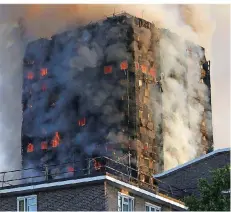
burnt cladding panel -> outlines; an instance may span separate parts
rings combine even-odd
[[[31,42],[27,47],[24,58],[24,66],[29,66],[33,64],[37,64],[44,63],[45,60],[49,52],[50,42],[49,40],[45,39],[39,39],[39,40]]]
[[[162,128],[162,123],[157,124],[157,120],[154,118],[155,114],[159,108],[155,108],[155,104],[153,105],[151,101],[152,100],[151,95],[162,105],[161,96],[161,84],[156,82],[160,80],[161,72],[160,74],[159,44],[159,40],[162,35],[167,33],[156,28],[150,23],[142,19],[136,19],[134,28],[135,38],[135,55],[136,61],[135,65],[136,69],[136,99],[137,107],[136,105],[137,116],[136,120],[137,148],[137,163],[139,171],[139,177],[141,181],[152,183],[152,174],[162,170],[163,166],[161,155],[162,148],[161,143],[163,142],[161,130]]]
[[[126,82],[133,62],[133,54],[130,48],[132,40],[132,29],[130,23],[126,23],[126,17],[117,17],[106,20],[100,24],[92,24],[85,27],[53,36],[51,41],[39,41],[29,44],[25,56],[25,74],[23,92],[23,102],[24,106],[22,134],[23,158],[28,161],[23,164],[61,163],[67,160],[82,160],[90,157],[104,154],[104,148],[98,148],[98,146],[103,144],[107,141],[106,137],[111,130],[118,132],[128,123],[121,117],[121,113],[128,113],[128,102],[124,101],[122,104],[118,104],[122,97],[126,97],[132,94],[127,86]],[[47,76],[40,77],[40,71],[44,66],[48,72]],[[42,81],[48,83],[46,89],[41,92],[41,85]],[[28,110],[32,101],[33,103],[32,108],[41,109],[38,111]],[[58,143],[53,147],[53,141],[56,135],[58,136]],[[45,150],[41,150],[42,142],[46,142],[47,146]],[[128,67],[121,68],[122,62],[127,62]],[[105,65],[109,67],[109,73],[105,73]],[[34,146],[28,150],[28,143]],[[129,79],[131,82],[135,77]]]
[[[112,22],[112,24],[108,30],[107,37],[107,41],[104,58],[104,71],[108,68],[109,73],[105,72],[102,76],[103,85],[107,88],[110,89],[108,98],[104,106],[103,105],[103,110],[108,108],[109,106],[112,110],[112,112],[104,114],[104,119],[110,122],[106,124],[110,127],[107,133],[113,132],[118,133],[124,132],[122,133],[127,136],[129,135],[129,104],[130,88],[129,77],[133,67],[133,53],[131,48],[131,44],[133,40],[133,31],[131,25],[125,16],[123,17],[117,17],[111,18],[106,21],[107,24]],[[119,155],[127,153],[126,148],[128,148],[128,145],[123,145],[123,141],[117,141],[122,145],[116,145],[113,150],[115,152],[115,155]],[[109,144],[113,142],[110,138],[106,140]],[[109,71],[110,67],[112,71]]]
[[[43,64],[48,53],[48,50],[50,46],[50,41],[46,39],[40,39],[30,43],[27,47],[24,57],[24,62],[23,85],[23,89],[22,98],[23,112],[22,135],[22,156],[23,166],[24,168],[26,163],[29,164],[29,162],[24,160],[29,160],[34,161],[35,164],[36,158],[40,158],[39,154],[28,155],[28,152],[34,152],[35,148],[34,143],[36,139],[31,136],[31,129],[34,124],[34,115],[32,111],[34,106],[33,101],[33,96],[36,91],[33,90],[33,86],[35,85],[38,80],[40,76],[39,67]],[[32,145],[28,148],[28,143]]]
[[[134,82],[135,78],[134,77],[130,79],[129,77],[133,68],[134,58],[133,53],[131,48],[131,44],[133,41],[133,30],[131,25],[126,17],[115,17],[107,20],[105,22],[106,25],[110,24],[110,27],[107,29],[106,44],[104,51],[104,57],[103,66],[101,69],[101,79],[100,83],[103,88],[107,90],[107,97],[104,102],[102,106],[102,115],[101,117],[107,129],[105,135],[106,136],[112,132],[116,133],[121,133],[125,135],[126,141],[122,140],[118,137],[117,145],[113,145],[113,139],[109,136],[106,140],[107,145],[111,143],[113,147],[112,151],[109,150],[106,154],[111,157],[115,159],[120,156],[123,156],[128,153],[128,145],[126,145],[128,141],[128,137],[130,133],[129,128],[129,101],[131,93],[131,88],[130,84],[135,84]],[[128,82],[133,80],[133,82],[131,83]],[[116,154],[112,154],[113,151]]]

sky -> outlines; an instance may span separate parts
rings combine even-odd
[[[212,40],[212,47],[211,70],[212,96],[213,123],[214,139],[214,145],[215,149],[224,148],[230,147],[230,5],[213,5],[212,8],[211,13],[216,23],[216,28],[213,35]]]

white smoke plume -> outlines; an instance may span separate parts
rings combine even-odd
[[[200,126],[204,109],[204,105],[208,103],[203,101],[206,99],[206,86],[200,82],[200,71],[199,58],[190,59],[186,57],[186,53],[187,45],[182,41],[177,43],[174,39],[164,38],[160,39],[161,65],[161,70],[164,75],[162,82],[163,94],[162,92],[163,116],[163,121],[164,127],[163,131],[164,159],[164,163],[165,169],[172,168],[189,160],[194,158],[202,153],[201,146],[201,139],[202,135],[200,131]],[[184,66],[185,62],[189,67]],[[185,86],[185,80],[187,81]]]
[[[21,150],[20,140],[21,130],[22,111],[21,106],[22,84],[21,78],[22,76],[22,71],[23,47],[22,42],[20,36],[20,31],[17,25],[9,24],[0,24],[0,91],[0,133],[1,137],[0,146],[0,171],[8,170],[13,169],[20,167],[21,162],[20,158]]]
[[[159,27],[163,27],[177,33],[185,39],[190,40],[205,47],[208,51],[209,55],[211,37],[213,29],[208,15],[209,6],[185,6],[171,5],[169,6],[159,5],[128,5],[59,5],[1,5],[1,23],[6,23],[10,29],[21,17],[25,28],[25,38],[29,40],[45,36],[48,37],[58,32],[76,25],[77,24],[84,24],[104,18],[103,14],[108,15],[117,12],[125,11],[134,15],[155,23]],[[8,38],[11,33],[8,33],[6,28],[2,28],[2,35],[0,38],[2,47],[0,51],[1,59],[0,75],[1,79],[0,111],[1,135],[2,140],[0,144],[1,159],[0,162],[0,170],[12,169],[19,165],[20,157],[20,152],[21,106],[21,62],[23,55],[23,49],[18,36],[15,37],[15,32],[13,32],[12,39]],[[191,139],[197,132],[193,132],[184,127],[185,125],[184,120],[180,116],[172,118],[172,127],[170,132],[173,137],[166,135],[166,152],[170,149],[176,149],[172,156],[174,162],[166,166],[168,168],[184,162],[196,156],[197,141]],[[186,96],[179,83],[173,82],[166,77],[166,82],[169,82],[167,89],[171,90],[164,99],[170,98],[169,108],[164,108],[166,115],[175,107],[179,106],[176,112],[181,108],[185,113]],[[179,52],[172,47],[171,51],[173,55],[172,62],[168,62],[169,58],[163,58],[168,64],[164,69],[164,73],[174,67],[178,70],[182,69],[174,62],[174,51]],[[161,44],[163,56],[164,56],[166,41],[162,40]],[[190,119],[190,124],[197,126],[199,118],[195,120]],[[174,96],[177,91],[177,100],[183,101],[174,103]],[[10,41],[12,41],[12,47],[4,46]],[[12,156],[12,151],[14,154],[14,159]],[[191,152],[194,148],[195,152]],[[169,157],[167,153],[166,159]],[[194,107],[192,106],[192,112]]]

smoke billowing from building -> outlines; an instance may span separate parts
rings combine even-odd
[[[102,18],[102,14],[112,14],[115,8],[118,12],[122,10],[141,17],[143,9],[143,18],[152,21],[159,27],[165,27],[181,35],[185,38],[203,46],[209,49],[209,42],[211,38],[212,31],[211,24],[208,24],[208,15],[201,20],[197,20],[198,14],[200,7],[194,6],[162,6],[158,5],[148,6],[140,6],[138,11],[134,6],[109,6],[99,5],[94,8],[86,5],[68,6],[38,6],[5,6],[3,15],[6,21],[11,21],[16,22],[19,17],[23,17],[26,37],[32,39],[41,36],[50,36],[58,31],[65,29],[70,29],[75,24],[82,24],[97,19]],[[199,141],[195,140],[195,136],[200,135],[199,129],[201,110],[202,112],[201,103],[195,103],[192,99],[195,95],[199,95],[204,90],[203,85],[196,86],[196,91],[190,91],[190,84],[188,87],[190,95],[187,97],[180,81],[170,79],[168,75],[173,67],[179,75],[184,74],[185,70],[178,62],[178,57],[182,58],[186,45],[182,42],[176,49],[174,46],[174,40],[162,38],[160,41],[161,63],[164,65],[161,71],[164,73],[163,86],[164,91],[162,100],[166,103],[167,108],[163,108],[163,114],[159,102],[159,97],[153,95],[153,99],[158,100],[151,103],[161,110],[154,115],[156,120],[161,120],[159,115],[163,115],[164,123],[169,132],[164,132],[164,146],[166,161],[172,164],[165,166],[168,168],[184,162],[196,156]],[[67,80],[74,79],[77,72],[72,70],[78,69],[78,74],[82,72],[84,68],[94,68],[103,56],[102,51],[97,42],[92,44],[90,52],[84,45],[78,49],[79,58],[73,58],[70,65],[65,59],[58,56],[57,60],[62,60],[62,68],[58,67],[54,73],[58,75],[59,83],[63,85],[67,85],[66,94],[60,95],[65,97],[65,99],[59,99],[59,104],[55,106],[58,108],[56,112],[49,113],[46,118],[55,121],[56,126],[51,126],[45,131],[48,134],[58,128],[59,131],[65,130],[69,127],[64,121],[61,109],[70,95],[74,95],[73,91],[77,92],[81,86],[81,82],[74,85]],[[84,92],[93,96],[92,102],[100,108],[108,93],[102,92],[93,93],[90,83],[95,85],[95,80],[88,75],[86,81],[90,81],[89,86]],[[115,48],[111,47],[106,52],[113,55],[108,55],[107,59],[114,58],[118,55],[122,56],[119,51],[123,52],[123,46]],[[3,147],[7,156],[9,147],[18,147],[20,142],[20,137],[19,140],[15,139],[9,146]],[[63,71],[67,65],[71,66],[67,76]],[[90,152],[94,147],[86,143],[85,148]],[[105,113],[112,114],[111,107],[106,107]],[[122,118],[118,117],[114,117],[109,120],[117,122]],[[175,117],[169,117],[173,108],[176,113]],[[189,111],[192,117],[185,119],[185,115]],[[110,90],[110,84],[100,90]],[[48,82],[50,87],[46,89],[54,89],[54,85]],[[171,53],[171,58],[165,56],[167,51]],[[124,93],[123,88],[115,93]],[[11,17],[7,11],[13,11]],[[70,55],[72,52],[65,52],[65,55]],[[64,114],[70,118],[73,114]],[[189,84],[194,83],[189,77]],[[110,133],[110,136],[115,137],[114,133]],[[16,58],[20,60],[23,54]],[[188,102],[191,107],[185,107]],[[149,35],[143,31],[145,37]],[[29,132],[35,135],[38,132]],[[7,134],[6,139],[12,136]],[[40,89],[35,85],[34,89]],[[83,140],[87,141],[83,134]],[[13,83],[11,78],[9,83]],[[40,101],[45,101],[39,97]],[[39,125],[41,120],[37,120]],[[187,123],[192,127],[187,127]],[[43,44],[46,45],[45,39]],[[86,33],[85,37],[89,37]],[[206,117],[210,117],[209,113]],[[20,95],[14,98],[19,98]],[[199,25],[194,23],[201,23]],[[150,39],[143,39],[148,41]],[[97,109],[93,107],[92,110]],[[58,117],[55,115],[59,113]]]
[[[165,170],[176,166],[194,158],[204,153],[205,149],[203,149],[202,140],[206,140],[201,131],[201,123],[206,121],[211,129],[212,117],[203,118],[204,113],[209,114],[211,113],[211,108],[208,88],[210,87],[203,83],[201,79],[201,60],[204,60],[203,52],[199,48],[195,50],[199,53],[199,56],[188,57],[189,51],[191,51],[189,46],[182,40],[169,36],[167,36],[160,40],[161,62],[163,76],[163,89],[164,91],[162,95],[163,109],[164,135],[163,139],[164,141],[164,150]],[[185,55],[185,49],[189,50]],[[211,130],[208,135],[212,135]]]
[[[21,154],[20,152],[21,146],[20,142],[22,113],[21,112],[21,99],[22,81],[19,79],[22,78],[22,61],[24,52],[23,51],[23,46],[20,35],[20,31],[17,25],[0,24],[0,85],[0,133],[1,137],[0,148],[0,170],[2,171],[11,169],[15,169],[20,167],[21,161],[20,163]]]

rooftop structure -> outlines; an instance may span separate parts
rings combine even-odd
[[[163,172],[159,174],[154,175],[154,179],[161,181],[162,183],[160,187],[163,189],[166,188],[165,182],[168,186],[174,185],[178,190],[174,190],[175,197],[180,198],[186,195],[194,194],[195,195],[199,195],[198,184],[198,179],[204,178],[209,181],[212,179],[212,175],[211,171],[216,169],[225,167],[226,165],[230,165],[230,148],[223,149],[219,149],[197,158],[184,164],[178,166],[174,168]]]

